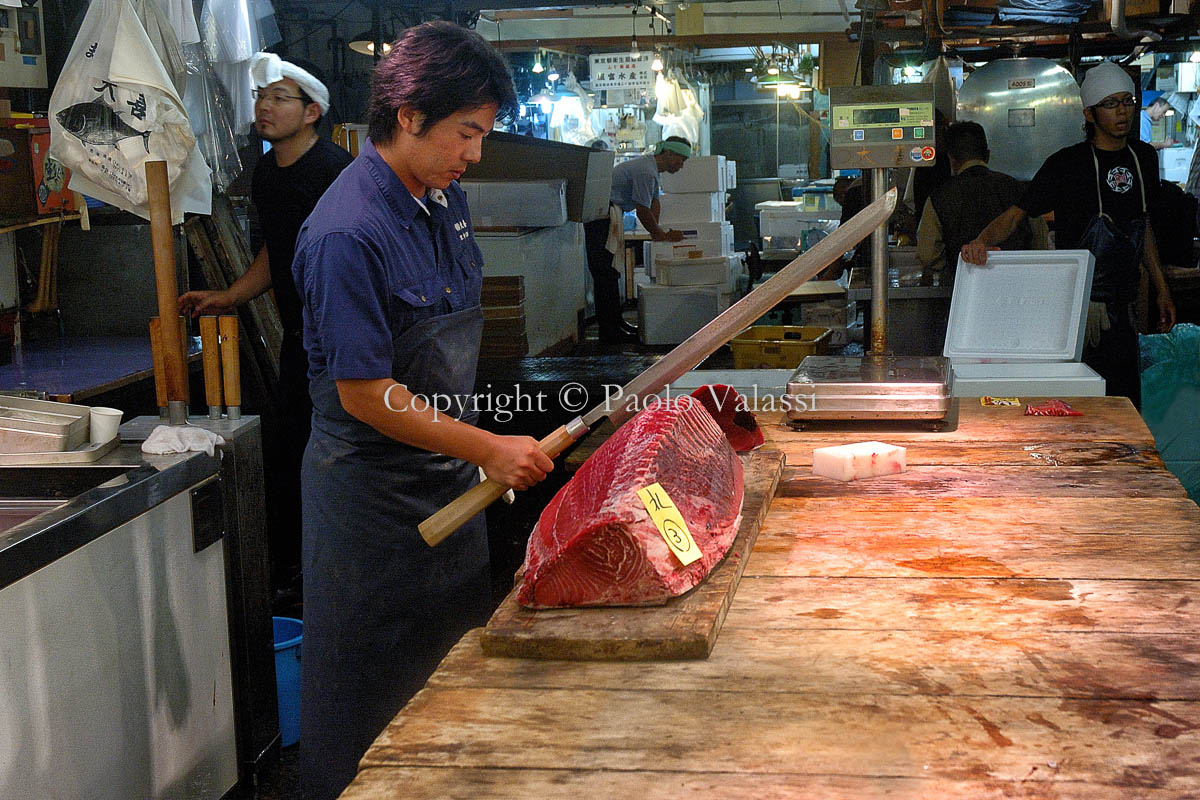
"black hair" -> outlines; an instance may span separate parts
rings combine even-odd
[[[314,63],[305,59],[295,59],[283,57],[288,61],[298,67],[306,71],[322,84],[328,87],[323,71]],[[305,106],[317,102],[300,86],[299,94]],[[318,129],[324,117],[324,113],[320,113],[313,123],[314,132]]]
[[[979,123],[972,121],[955,122],[947,128],[945,136],[945,147],[948,154],[959,162],[965,162],[971,160],[986,160],[988,156],[988,145],[985,131]]]
[[[300,96],[306,108],[308,104],[316,103],[316,100],[311,97],[302,87],[299,91]],[[324,115],[323,113],[319,113],[315,121],[312,123],[314,131],[319,127]]]
[[[423,135],[435,124],[461,110],[477,108],[489,103],[498,104],[497,120],[504,124],[513,117],[517,109],[516,95],[511,74],[507,65],[496,49],[478,34],[447,21],[434,21],[415,26],[405,31],[375,68],[367,111],[368,134],[376,144],[391,142],[398,126],[397,113],[401,107],[411,107],[425,117],[419,135]]]

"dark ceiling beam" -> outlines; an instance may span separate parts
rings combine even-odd
[[[656,46],[668,46],[678,49],[688,49],[768,46],[779,43],[810,44],[824,44],[831,41],[844,42],[848,40],[848,33],[763,33],[759,34],[708,34],[692,36],[638,36],[639,45],[644,48]],[[551,48],[568,53],[618,52],[629,49],[631,36],[626,35],[611,37],[596,37],[561,39],[503,40],[495,44],[503,52],[519,52]]]

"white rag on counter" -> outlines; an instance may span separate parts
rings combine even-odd
[[[159,425],[142,444],[141,448],[144,453],[159,455],[199,451],[205,452],[210,456],[214,456],[214,447],[225,443],[223,437],[203,428],[187,425],[176,426]]]

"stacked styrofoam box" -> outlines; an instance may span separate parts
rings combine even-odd
[[[764,249],[799,249],[806,231],[823,229],[828,230],[832,223],[836,223],[840,212],[831,209],[805,210],[803,201],[765,201],[754,205],[759,217],[759,233],[764,241]],[[771,242],[772,246],[768,248],[766,242]]]
[[[639,317],[642,342],[649,344],[674,344],[682,341],[729,306],[733,286],[742,270],[742,263],[733,250],[733,226],[725,218],[725,193],[736,180],[733,164],[722,156],[689,158],[679,173],[664,173],[660,179],[664,194],[659,198],[661,227],[679,230],[684,238],[678,242],[654,242],[650,244],[648,261],[655,284],[641,287],[639,294]]]
[[[818,326],[828,328],[830,332],[829,345],[834,346],[845,345],[849,340],[849,328],[857,321],[857,303],[842,300],[832,300],[805,304],[800,306],[801,324],[807,326]]]

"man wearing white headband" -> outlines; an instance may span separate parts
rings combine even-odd
[[[1127,396],[1140,408],[1140,376],[1138,366],[1138,342],[1133,310],[1140,282],[1140,267],[1146,270],[1157,294],[1158,330],[1168,332],[1175,322],[1175,310],[1161,265],[1149,215],[1159,201],[1158,159],[1153,147],[1137,139],[1134,123],[1139,112],[1134,83],[1127,72],[1115,63],[1105,61],[1088,71],[1080,88],[1087,141],[1058,150],[1046,160],[1019,201],[990,223],[976,239],[962,247],[962,257],[970,263],[985,264],[988,250],[1007,238],[1026,217],[1054,213],[1056,249],[1088,249],[1096,259],[1082,359],[1105,379],[1107,395]]]
[[[618,221],[624,212],[634,211],[654,241],[681,241],[681,231],[663,229],[659,224],[659,172],[675,173],[679,171],[691,153],[690,143],[681,137],[669,137],[658,143],[653,154],[641,156],[619,164],[613,171],[611,194],[611,225],[621,229]],[[636,328],[623,322],[618,284],[619,272],[613,267],[613,254],[624,254],[623,242],[615,245],[610,252],[609,243],[610,219],[604,219],[585,224],[588,266],[593,279],[594,295],[600,342],[604,343],[637,342]]]
[[[178,299],[179,311],[193,314],[225,314],[272,288],[283,327],[278,395],[281,412],[277,426],[267,426],[269,448],[265,446],[269,537],[274,589],[296,589],[300,563],[300,465],[309,434],[312,408],[306,378],[307,358],[302,341],[301,304],[292,279],[291,267],[297,235],[305,219],[337,175],[353,160],[349,153],[331,141],[319,139],[315,129],[329,107],[329,94],[324,84],[309,72],[270,53],[258,53],[251,59],[251,74],[255,84],[255,129],[273,148],[258,160],[252,176],[251,196],[264,236],[264,245],[247,271],[225,291],[189,291]]]

